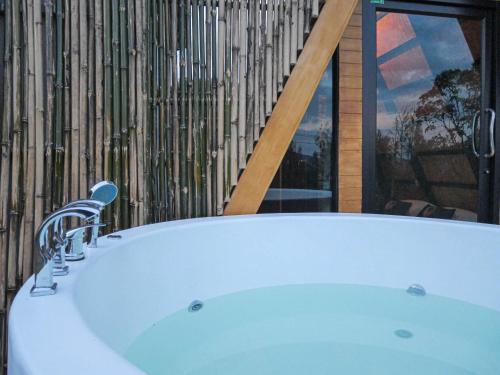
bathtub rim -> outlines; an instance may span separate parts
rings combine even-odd
[[[53,374],[66,373],[68,366],[76,366],[74,374],[98,373],[107,373],[103,365],[111,366],[108,371],[117,371],[125,375],[145,374],[106,344],[93,332],[80,315],[73,297],[73,289],[80,273],[107,254],[123,245],[124,241],[136,240],[167,228],[171,229],[215,223],[272,220],[313,218],[328,217],[352,218],[357,220],[376,221],[392,221],[416,223],[432,223],[466,229],[476,227],[499,232],[499,226],[492,224],[485,224],[436,219],[428,219],[409,217],[365,214],[317,213],[301,213],[297,214],[266,214],[223,217],[199,218],[159,223],[129,229],[113,233],[123,235],[121,240],[110,239],[105,236],[99,238],[99,247],[95,249],[86,249],[87,257],[84,261],[71,263],[70,275],[57,279],[59,289],[54,296],[40,297],[30,297],[29,292],[34,280],[33,275],[21,288],[13,302],[9,316],[9,374],[17,375],[16,368],[27,374],[44,374],[47,369]],[[38,341],[48,337],[53,337],[55,331],[59,336],[56,341],[57,347],[64,349],[73,346],[70,355],[55,355],[59,351],[52,346],[39,345]],[[56,323],[44,324],[44,319],[53,317],[55,311],[65,315]],[[88,361],[92,354],[99,357],[99,361]],[[71,326],[68,330],[57,330],[66,325]],[[53,368],[54,360],[59,361],[59,367]],[[86,352],[82,357],[81,352]]]

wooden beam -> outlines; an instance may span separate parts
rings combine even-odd
[[[259,141],[253,153],[232,194],[231,198],[224,211],[224,215],[252,214],[257,212],[306,111],[324,73],[357,5],[357,0],[327,0],[290,76],[276,104]]]

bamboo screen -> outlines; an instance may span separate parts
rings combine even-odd
[[[103,179],[113,180],[120,188],[120,197],[106,215],[109,230],[173,219],[221,214],[233,188],[287,79],[321,6],[320,0],[247,0],[241,1],[221,0],[109,0],[2,0],[1,31],[5,48],[2,64],[0,116],[1,120],[0,189],[0,270],[1,335],[5,344],[6,314],[16,290],[33,272],[35,262],[32,247],[34,233],[44,216],[72,200],[86,197],[90,186]]]

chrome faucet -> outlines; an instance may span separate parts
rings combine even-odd
[[[67,242],[67,238],[61,228],[61,220],[65,217],[77,217],[87,222],[100,213],[99,209],[87,206],[79,206],[75,207],[64,207],[48,216],[42,223],[37,232],[35,239],[35,247],[39,252],[43,261],[43,265],[41,269],[35,276],[35,283],[31,289],[30,296],[36,296],[51,295],[55,293],[57,285],[53,280],[54,275],[57,275],[54,270],[57,257],[57,269],[61,274],[67,274],[67,267],[65,264],[65,249]],[[85,225],[85,227],[92,227],[97,224]],[[49,238],[50,233],[53,237],[51,242]],[[50,246],[52,242],[55,246]]]
[[[72,202],[64,207],[91,207],[97,209],[98,213],[92,217],[91,237],[88,243],[88,247],[97,248],[98,228],[105,225],[100,222],[101,213],[107,204],[98,200],[88,199],[83,200],[79,200]],[[85,256],[83,249],[83,236],[84,230],[88,227],[80,227],[67,232],[66,236],[69,242],[68,244],[69,250],[65,258],[69,261],[75,261],[83,259]]]
[[[97,247],[98,232],[100,227],[101,213],[104,208],[115,200],[118,194],[118,188],[112,181],[101,181],[93,186],[89,191],[90,198],[76,201],[69,203],[66,207],[90,206],[99,209],[99,214],[94,217],[93,222],[94,225],[91,232],[91,236],[86,247],[93,248]],[[84,258],[83,247],[83,227],[81,231],[72,231],[67,233],[70,248],[67,257],[67,261],[80,260]]]
[[[84,207],[90,207],[95,209],[94,213],[95,214],[85,220],[91,221],[93,225],[80,227],[71,231],[70,236],[63,231],[62,221],[62,217],[54,222],[54,227],[58,230],[54,230],[56,246],[58,250],[54,259],[54,276],[62,276],[68,274],[68,268],[65,263],[68,261],[75,261],[84,259],[85,255],[83,251],[83,233],[86,228],[92,227],[92,230],[101,226],[99,221],[100,213],[104,206],[99,201],[79,200],[70,203],[63,208]],[[64,233],[64,242],[61,237]],[[67,251],[69,247],[69,253]]]

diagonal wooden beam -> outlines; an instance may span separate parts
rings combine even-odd
[[[277,102],[253,153],[232,194],[231,198],[224,211],[225,215],[252,214],[257,212],[307,109],[321,79],[349,21],[357,4],[357,0],[327,0],[320,14],[292,72]]]

